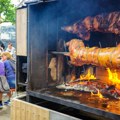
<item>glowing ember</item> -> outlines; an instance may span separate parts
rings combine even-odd
[[[120,79],[118,77],[118,72],[117,74],[116,70],[112,71],[108,68],[107,69],[110,82],[110,84],[117,86],[116,87],[116,88],[120,89]]]
[[[89,68],[88,71],[86,75],[80,75],[80,80],[95,80],[97,78],[95,76],[91,74],[90,69]]]
[[[92,91],[91,94],[91,96],[93,96],[101,98],[101,99],[104,98],[102,94],[101,94],[99,90],[98,91],[95,95]]]

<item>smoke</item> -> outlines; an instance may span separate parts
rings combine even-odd
[[[62,27],[71,25],[77,21],[81,20],[88,16],[94,16],[102,13],[106,13],[114,11],[116,11],[120,10],[119,4],[120,6],[120,0],[55,0],[57,1],[45,3],[43,7],[41,4],[38,8],[39,10],[39,16],[36,17],[36,23],[38,20],[38,22],[40,21],[46,24],[47,28],[45,30],[47,29],[47,33],[49,44],[50,49],[56,49],[56,41],[58,41],[60,39],[66,40],[67,41],[73,38],[79,38],[75,35],[70,33],[68,33],[61,29]],[[98,37],[95,37],[96,40]],[[42,27],[38,25],[40,24],[37,25],[40,27]],[[94,37],[93,38],[90,39],[94,39]],[[92,35],[94,36],[94,34]],[[95,35],[97,36],[97,34]],[[109,40],[109,37],[108,38]]]

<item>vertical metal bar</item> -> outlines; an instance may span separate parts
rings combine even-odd
[[[101,42],[99,40],[99,45],[101,49],[102,47]]]
[[[66,44],[64,40],[64,49],[66,53],[67,51]],[[69,62],[68,57],[66,55],[67,62]]]

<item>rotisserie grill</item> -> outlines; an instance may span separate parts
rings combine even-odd
[[[100,116],[102,120],[106,119],[111,120],[120,120],[120,1],[118,0],[58,0],[56,1],[43,2],[36,4],[28,5],[28,16],[29,20],[28,25],[28,64],[29,62],[28,73],[28,87],[27,91],[29,96],[32,97],[40,98],[70,107],[77,109],[85,113],[89,116],[91,114],[93,119],[95,114],[99,120]]]

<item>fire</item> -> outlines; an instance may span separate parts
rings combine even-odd
[[[101,98],[101,99],[104,98],[102,94],[101,95],[100,90],[98,90],[97,94],[95,94],[92,92],[91,91],[91,96],[95,96]]]
[[[76,77],[73,73],[71,76],[71,81],[73,81],[77,78]]]
[[[110,82],[110,84],[115,85],[117,89],[118,87],[120,90],[120,79],[118,77],[118,72],[117,74],[116,70],[112,71],[108,68],[107,69],[108,75]]]
[[[88,71],[86,75],[80,75],[80,80],[92,80],[90,79],[94,80],[97,78],[95,76],[91,74],[90,69],[88,69]]]

